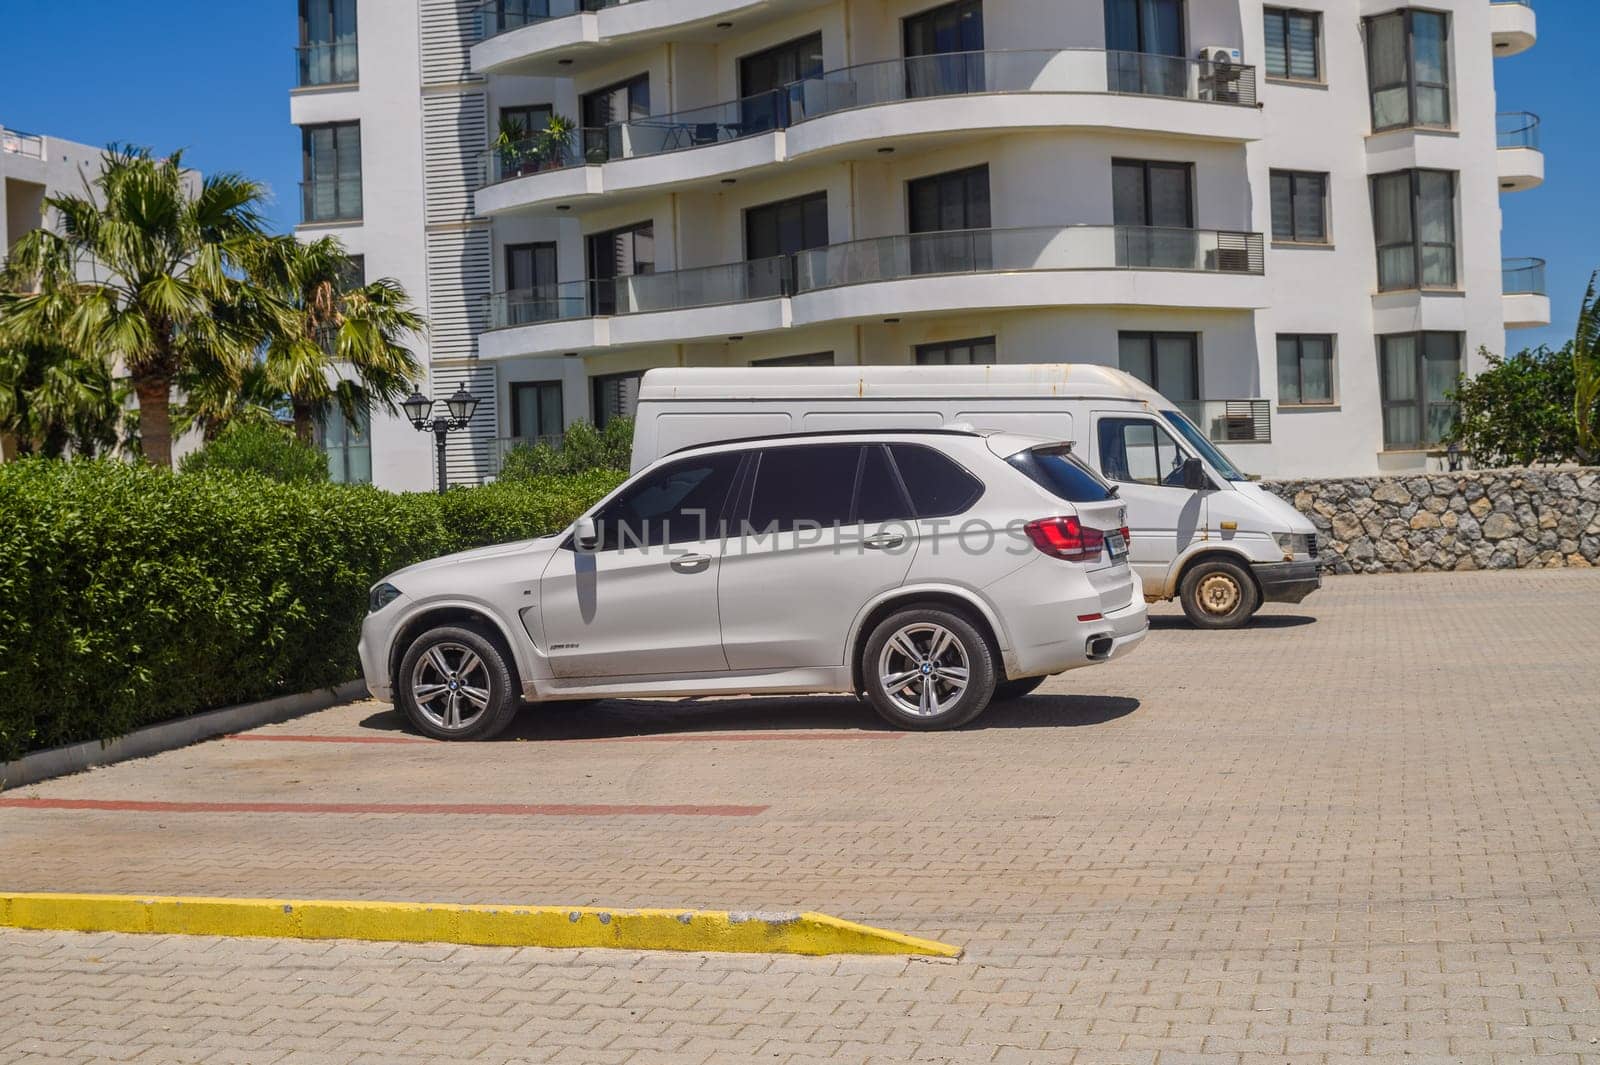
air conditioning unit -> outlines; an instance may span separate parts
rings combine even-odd
[[[1219,67],[1237,67],[1243,65],[1241,49],[1231,47],[1214,45],[1204,47],[1200,50],[1198,58],[1203,62]]]
[[[1236,84],[1241,75],[1243,65],[1242,52],[1239,48],[1217,45],[1208,45],[1199,50],[1199,91],[1201,99],[1219,102],[1240,103],[1240,96]]]

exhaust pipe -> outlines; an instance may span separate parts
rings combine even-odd
[[[1101,660],[1109,658],[1112,654],[1114,643],[1113,638],[1108,635],[1102,635],[1089,638],[1086,647],[1088,657],[1092,660]]]

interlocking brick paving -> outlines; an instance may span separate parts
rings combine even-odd
[[[966,946],[962,961],[572,952],[386,944],[0,932],[0,1062],[660,1062],[1121,1062],[1600,1062],[1600,573],[1511,573],[1337,579],[1300,607],[1269,607],[1248,632],[1197,633],[1164,609],[1150,640],[1128,660],[1069,674],[959,732],[855,744],[818,735],[885,735],[866,706],[835,698],[618,703],[528,710],[505,741],[479,745],[254,741],[253,737],[407,738],[393,712],[358,703],[252,733],[7,793],[4,798],[198,804],[768,807],[752,816],[493,816],[0,808],[0,879],[6,889],[820,910]],[[644,735],[683,742],[553,742]]]

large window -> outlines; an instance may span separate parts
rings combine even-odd
[[[946,273],[988,269],[992,261],[989,228],[991,224],[988,169],[986,165],[926,177],[908,182],[907,189],[909,230],[915,235],[911,241],[911,269],[913,273]]]
[[[514,382],[510,384],[511,434],[514,439],[530,441],[558,437],[563,433],[563,409],[562,386],[560,381]]]
[[[1276,170],[1271,172],[1271,199],[1273,238],[1277,241],[1303,243],[1328,243],[1327,199],[1328,174]]]
[[[316,429],[316,445],[327,455],[331,480],[336,483],[353,484],[372,483],[370,417],[363,400],[359,403],[355,418],[347,418],[338,405],[330,407]]]
[[[985,88],[983,12],[981,0],[957,0],[906,18],[902,24],[906,95],[912,97],[981,92]]]
[[[1321,81],[1320,41],[1321,33],[1321,13],[1268,7],[1265,11],[1266,74],[1270,77],[1314,82]]]
[[[645,72],[625,81],[581,95],[579,104],[583,159],[587,163],[602,163],[609,157],[611,140],[607,126],[647,119],[651,113],[649,75]]]
[[[829,241],[827,192],[817,192],[803,196],[750,208],[745,213],[745,256],[748,261],[782,255],[793,255],[803,250],[825,246]]]
[[[1431,288],[1454,289],[1457,285],[1455,198],[1456,176],[1452,171],[1410,170],[1377,175],[1371,179],[1380,291]]]
[[[1413,450],[1439,445],[1454,421],[1456,408],[1446,394],[1456,389],[1461,372],[1462,334],[1449,332],[1425,332],[1379,336],[1380,380],[1382,397],[1384,446],[1392,450]]]
[[[598,428],[603,427],[612,420],[619,417],[632,417],[637,407],[640,384],[644,371],[631,372],[596,376],[591,379],[593,424]]]
[[[1116,240],[1117,264],[1122,267],[1193,269],[1200,258],[1194,234],[1182,231],[1193,228],[1193,167],[1190,163],[1121,159],[1113,159],[1113,221],[1121,229]]]
[[[821,75],[824,68],[822,35],[816,33],[740,58],[738,68],[742,133],[749,133],[787,125],[788,84]]]
[[[994,336],[919,345],[915,348],[915,361],[917,365],[988,365],[996,363],[996,342]]]
[[[1187,59],[1184,0],[1105,0],[1105,17],[1108,72],[1108,88],[1113,92],[1153,95],[1184,96],[1188,93],[1189,66]]]
[[[1449,17],[1446,13],[1406,10],[1364,19],[1374,132],[1405,127],[1450,127],[1451,121],[1449,58]]]
[[[1159,332],[1121,332],[1119,336],[1119,364],[1121,369],[1149,385],[1177,404],[1194,403],[1199,399],[1198,335],[1191,333]]]
[[[304,86],[351,84],[358,80],[358,66],[356,0],[300,0],[299,85]]]
[[[617,310],[617,279],[635,275],[653,273],[655,268],[653,220],[589,235],[586,239],[588,277],[592,291],[591,312],[596,315],[610,315]]]
[[[1288,405],[1325,405],[1333,403],[1333,336],[1324,334],[1280,334],[1277,338],[1277,356],[1280,404]]]
[[[361,130],[358,122],[303,127],[303,221],[308,222],[359,220],[362,216]]]

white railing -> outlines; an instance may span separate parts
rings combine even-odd
[[[0,127],[0,152],[42,160],[44,156],[44,137],[37,135]]]

